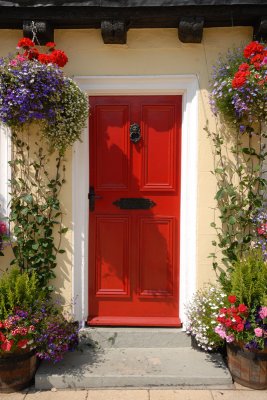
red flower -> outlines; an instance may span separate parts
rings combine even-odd
[[[264,55],[262,54],[257,54],[251,58],[250,61],[252,64],[257,63],[255,62],[260,63],[263,61],[264,57]]]
[[[229,295],[228,297],[228,301],[232,304],[234,304],[236,301],[236,296],[234,295]]]
[[[259,82],[258,80],[258,85],[260,85],[260,86],[264,84],[265,81],[264,80],[260,80]]]
[[[31,47],[34,47],[35,45],[33,41],[31,39],[27,38],[24,38],[20,39],[17,45],[18,47],[27,48],[27,49]]]
[[[227,320],[226,318],[225,325],[225,326],[230,328],[232,325],[232,320],[228,318]]]
[[[244,50],[244,55],[246,58],[250,58],[255,55],[259,53],[259,54],[263,53],[264,49],[264,47],[262,45],[255,41],[253,41],[246,46]]]
[[[21,348],[26,347],[27,343],[28,343],[28,339],[24,339],[20,340],[17,344],[18,348]]]
[[[256,70],[260,70],[261,68],[261,64],[259,62],[255,62],[254,65],[254,66]]]
[[[248,311],[248,307],[243,304],[240,304],[238,307],[238,311],[241,313],[246,313]]]
[[[0,341],[3,342],[7,339],[6,338],[5,335],[1,332],[0,333]]]
[[[247,71],[249,68],[249,64],[245,63],[242,63],[239,67],[239,71]]]
[[[51,52],[52,62],[56,64],[60,67],[64,67],[68,61],[68,58],[64,51],[59,50],[55,50]]]
[[[250,75],[250,71],[248,70],[246,71],[239,71],[235,74],[233,79],[232,82],[232,87],[234,88],[238,88],[243,86],[246,82],[246,77]]]
[[[29,49],[29,50],[25,52],[25,54],[29,60],[38,59],[39,53],[39,52],[37,48],[32,48],[34,49]]]
[[[55,48],[56,47],[56,43],[54,42],[47,42],[45,46],[49,48]]]
[[[242,322],[242,318],[238,315],[237,315],[233,318],[235,318],[236,323],[240,324]]]
[[[1,348],[2,350],[7,352],[11,351],[12,347],[14,343],[14,341],[12,340],[6,340],[1,344]]]
[[[227,318],[223,317],[218,316],[217,319],[217,321],[223,324],[225,324],[226,320],[226,319]]]
[[[53,63],[52,58],[50,54],[39,54],[38,57],[38,61],[44,64],[52,63],[52,61]]]
[[[243,323],[239,323],[236,328],[236,331],[239,332],[243,331],[244,329],[244,324]]]

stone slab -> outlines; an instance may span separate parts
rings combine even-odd
[[[150,400],[213,400],[212,393],[208,390],[167,390],[169,391],[163,390],[151,390],[150,393]]]
[[[191,342],[190,338],[185,332],[177,328],[141,328],[129,327],[125,328],[119,327],[91,327],[89,328],[85,328],[80,331],[80,342],[100,346],[104,348],[109,347],[119,348],[120,347],[124,348],[128,347],[147,348],[156,348],[160,347],[164,348],[191,347]]]
[[[67,391],[63,390],[65,391],[44,391],[38,392],[28,393],[25,399],[26,400],[87,400],[88,396],[88,392],[85,390],[71,391]]]
[[[217,391],[212,391],[212,395],[214,400],[266,400],[267,398],[267,390],[240,390],[232,391],[234,390],[225,391],[215,390]]]
[[[229,372],[219,354],[208,354],[189,348],[94,348],[83,346],[81,350],[67,354],[62,362],[54,365],[43,362],[35,375],[35,388],[47,390],[53,387],[60,389],[72,388],[76,389],[95,388],[103,388],[152,387],[190,386],[206,386],[219,387],[223,386],[232,387],[232,380]]]

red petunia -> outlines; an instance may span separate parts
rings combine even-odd
[[[1,344],[1,348],[2,350],[7,352],[11,351],[12,347],[14,343],[14,341],[12,340],[6,340]]]
[[[68,61],[68,58],[64,51],[59,50],[55,50],[51,53],[52,61],[53,63],[58,65],[60,67],[64,67]]]
[[[7,339],[6,338],[5,335],[1,332],[0,333],[0,341],[3,342]]]
[[[21,39],[20,39],[17,45],[17,47],[22,48],[20,47],[25,48],[29,49],[28,48],[33,47],[35,46],[34,42],[31,39],[27,38],[23,38]]]
[[[252,64],[257,63],[255,62],[260,63],[263,61],[264,57],[264,55],[262,54],[257,54],[251,58],[250,61]]]
[[[28,339],[24,339],[20,340],[17,344],[18,348],[22,348],[26,347],[27,343],[28,343]]]
[[[229,295],[228,297],[228,301],[232,304],[234,304],[236,301],[236,296],[234,295]]]
[[[260,44],[256,41],[253,41],[246,46],[244,50],[244,55],[246,58],[250,58],[255,55],[258,54],[262,54],[264,51],[264,46]]]
[[[56,43],[54,42],[47,42],[45,46],[49,48],[55,48],[56,47]]]

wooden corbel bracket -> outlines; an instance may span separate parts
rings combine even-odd
[[[261,41],[266,41],[267,39],[267,16],[263,16],[265,17],[262,17],[256,25],[255,24],[253,35],[254,39]]]
[[[204,21],[204,17],[182,17],[179,23],[178,32],[178,36],[180,41],[184,43],[201,43],[203,34]]]
[[[101,22],[101,32],[103,40],[105,44],[126,44],[127,40],[127,30],[126,23],[123,21],[112,21],[104,20],[102,21]]]

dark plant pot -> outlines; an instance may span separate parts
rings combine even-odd
[[[226,345],[227,349],[227,353],[228,367],[234,380],[244,386],[254,389],[258,389],[260,390],[267,389],[267,349],[260,351],[250,351],[245,349],[237,343],[230,343]]]
[[[33,383],[35,374],[37,367],[37,358],[33,349],[32,351],[22,354],[9,354],[5,356],[0,357],[0,392],[8,393],[21,390],[29,386]]]

